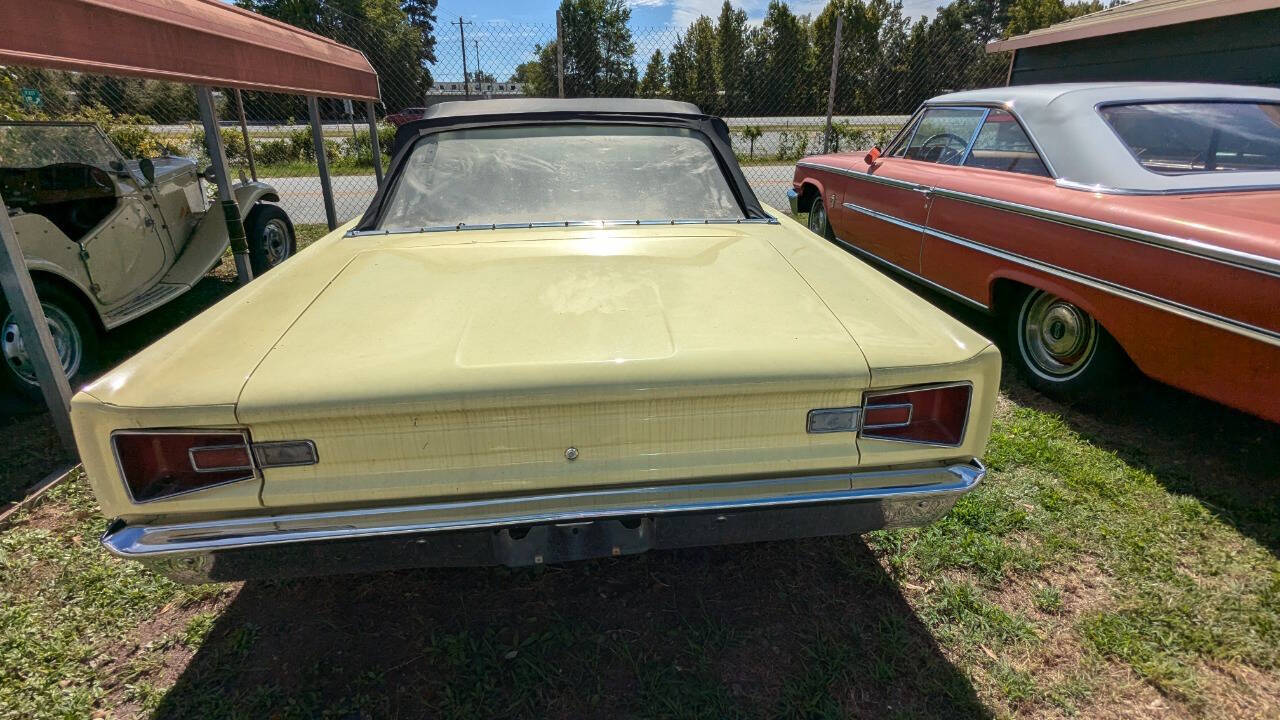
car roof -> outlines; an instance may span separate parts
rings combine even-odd
[[[693,103],[656,99],[601,98],[561,99],[555,98],[506,98],[464,101],[449,101],[436,104],[427,109],[424,120],[536,113],[603,113],[616,114],[623,113],[701,116],[702,112]]]
[[[1280,185],[1280,172],[1191,173],[1179,175],[1162,175],[1143,168],[1096,110],[1100,105],[1180,101],[1249,101],[1280,102],[1280,88],[1202,83],[1168,83],[1116,82],[1112,83],[1065,83],[988,88],[945,94],[926,101],[925,105],[998,105],[1017,115],[1061,184],[1144,193],[1185,192],[1200,190]]]

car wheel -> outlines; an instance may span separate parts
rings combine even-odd
[[[45,314],[58,356],[73,391],[89,378],[97,364],[99,334],[97,324],[91,319],[81,303],[72,295],[56,285],[36,282],[36,290]],[[3,356],[4,366],[0,371],[6,385],[22,398],[37,403],[43,398],[36,375],[18,326],[16,316],[4,301],[0,300],[0,352]]]
[[[1015,347],[1014,358],[1019,368],[1032,386],[1046,393],[1061,396],[1087,396],[1112,384],[1122,376],[1127,367],[1125,355],[1116,342],[1094,318],[1082,309],[1062,298],[1042,290],[1032,289],[1021,296],[1014,313],[1010,315],[1009,338]]]
[[[249,249],[251,265],[254,275],[258,276],[283,262],[296,252],[296,240],[292,224],[286,213],[276,205],[258,203],[248,215],[245,221],[245,228]]]
[[[810,208],[808,216],[808,228],[813,232],[829,240],[834,240],[834,234],[830,226],[826,209],[821,196],[815,198]]]

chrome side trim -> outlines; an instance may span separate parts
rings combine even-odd
[[[926,233],[931,236],[1034,269],[1061,277],[1154,308],[1194,320],[1268,344],[1280,346],[1280,332],[1259,327],[1230,318],[1088,275],[938,231],[926,229]]]
[[[1150,245],[1270,274],[1280,274],[1280,260],[1215,246],[1195,240],[1167,235],[1070,214],[944,188],[934,188],[934,195],[969,203],[1003,210],[1038,219],[1110,235]]]
[[[847,208],[918,230],[928,235],[1043,272],[1070,280],[1158,309],[1201,322],[1272,345],[1280,345],[1280,333],[1236,320],[1158,296],[993,247],[972,240],[903,221],[851,203],[844,203]],[[989,310],[989,307],[846,242],[838,241],[842,247],[846,247],[869,259],[913,278],[952,297],[984,310]]]
[[[809,161],[802,161],[796,164],[800,167],[822,170],[877,183],[896,188],[912,190],[928,187],[922,185],[892,178],[882,177],[860,171]]]
[[[976,458],[946,466],[898,470],[855,471],[826,475],[629,488],[431,503],[403,506],[317,512],[156,525],[113,525],[102,538],[103,546],[118,557],[141,559],[261,547],[291,543],[349,539],[428,532],[442,532],[584,521],[608,518],[741,510],[853,502],[906,500],[958,495],[973,489],[984,477],[987,469]],[[833,481],[861,487],[831,491],[803,490],[816,483]],[[582,503],[589,500],[590,509],[548,510],[539,507]],[[739,498],[732,500],[685,500],[707,492]],[[468,519],[439,519],[462,514]]]
[[[429,226],[414,229],[392,230],[383,229],[358,231],[354,230],[348,231],[343,237],[355,237],[483,230],[595,227],[599,228],[637,226],[748,224],[779,224],[778,219],[771,217],[766,218],[702,219],[668,219],[591,221],[577,220],[542,222],[471,224],[460,223],[453,225]]]
[[[1280,183],[1234,186],[1210,186],[1191,188],[1181,188],[1154,190],[1142,189],[1120,188],[1095,184],[1090,184],[1064,179],[1058,179],[1055,185],[1065,189],[1096,193],[1129,196],[1171,196],[1195,194],[1247,192],[1280,190]]]
[[[839,246],[852,252],[865,260],[907,277],[964,304],[985,312],[990,312],[991,308],[982,302],[975,300],[882,258],[836,236],[836,242]],[[844,203],[844,207],[913,229],[921,229],[921,226],[906,223],[869,209],[849,203]]]

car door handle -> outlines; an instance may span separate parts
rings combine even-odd
[[[916,187],[911,189],[914,190],[912,191],[923,194],[926,197],[932,197],[932,189],[923,187]]]

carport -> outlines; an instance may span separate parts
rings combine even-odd
[[[237,210],[213,101],[212,87],[306,95],[313,141],[318,149],[324,147],[317,100],[323,97],[363,101],[370,128],[376,177],[382,182],[375,113],[379,92],[377,75],[362,53],[332,40],[215,0],[45,0],[41,2],[0,2],[0,65],[30,66],[109,75],[127,75],[193,85],[240,283],[252,280],[244,229]],[[69,417],[70,388],[62,369],[4,200],[0,198],[0,285],[14,315],[62,444],[75,450]],[[327,160],[323,151],[316,153],[328,225],[337,227]]]

